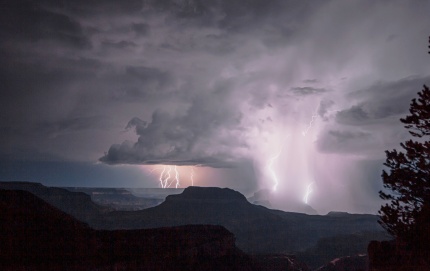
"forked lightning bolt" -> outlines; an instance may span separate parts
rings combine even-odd
[[[160,175],[159,180],[161,188],[169,188],[171,185],[173,181],[168,182],[171,178],[171,173],[170,175],[171,170],[171,166],[163,166],[163,169]],[[166,169],[167,167],[167,171],[166,173]],[[175,169],[176,171],[176,168]]]
[[[150,173],[158,169],[162,169],[159,176],[158,180],[161,188],[170,188],[173,184],[175,181],[175,188],[179,188],[180,186],[180,174],[177,165],[171,166],[167,166],[165,165],[158,168],[155,168],[150,171]],[[194,167],[191,167],[190,178],[191,182],[191,186],[194,186],[194,178],[195,172]],[[172,169],[174,172],[174,178],[173,176]]]

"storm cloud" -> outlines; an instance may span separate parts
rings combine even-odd
[[[83,1],[62,2],[43,0],[39,1],[6,1],[0,10],[0,132],[0,161],[12,160],[93,163],[100,162],[111,165],[167,165],[211,167],[221,171],[228,167],[230,176],[255,176],[259,188],[271,188],[273,181],[267,171],[268,163],[279,150],[283,151],[277,165],[283,181],[279,187],[290,188],[301,195],[310,181],[315,183],[315,204],[325,211],[348,197],[348,192],[355,191],[354,202],[343,205],[349,210],[362,212],[359,201],[376,202],[378,185],[369,185],[368,176],[378,176],[382,166],[368,165],[384,158],[384,150],[397,147],[400,142],[409,137],[398,120],[408,112],[410,101],[422,87],[430,82],[430,68],[427,47],[430,1],[419,1],[412,4],[401,1],[342,1],[249,0],[243,1],[213,0],[177,0]],[[237,182],[246,187],[246,181],[223,180],[222,184]],[[210,180],[223,179],[222,174],[216,177],[205,176]],[[142,182],[151,185],[153,181],[146,177]],[[356,174],[344,174],[345,168]]]
[[[176,112],[170,113],[161,109],[155,111],[152,115],[149,123],[136,117],[129,121],[126,128],[133,129],[139,137],[136,143],[126,141],[119,145],[112,145],[107,153],[100,161],[108,163],[154,164],[197,165],[205,165],[213,167],[229,167],[234,165],[240,157],[235,156],[231,149],[248,148],[240,139],[246,128],[241,126],[242,114],[239,109],[230,103],[236,100],[232,95],[229,84],[221,84],[211,93],[200,95],[194,98],[191,105],[183,114]]]

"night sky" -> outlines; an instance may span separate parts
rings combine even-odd
[[[190,185],[230,187],[248,195],[259,189],[268,189],[284,198],[306,202],[321,213],[331,210],[375,213],[380,204],[378,192],[382,187],[381,175],[386,149],[399,148],[399,143],[409,137],[399,120],[407,114],[410,102],[425,83],[430,85],[430,59],[427,53],[430,19],[430,1],[349,1],[231,0],[43,1],[3,1],[0,6],[0,181],[35,181],[49,186],[160,187],[159,174],[173,186],[186,187]]]

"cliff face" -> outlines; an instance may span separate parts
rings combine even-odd
[[[26,191],[10,191],[0,190],[0,269],[7,270],[29,269],[34,270],[110,270],[114,268],[130,270],[199,270],[203,269],[212,270],[253,270],[249,258],[236,248],[234,236],[224,228],[220,226],[201,225],[141,230],[96,231],[46,203]]]

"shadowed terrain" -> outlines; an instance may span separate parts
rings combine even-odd
[[[0,190],[0,228],[2,233],[0,237],[0,265],[2,270],[17,270],[21,269],[40,270],[110,270],[114,268],[130,270],[252,270],[250,258],[236,248],[234,236],[223,227],[206,225],[140,230],[97,231],[92,229],[27,192],[23,191],[10,191]]]
[[[267,208],[249,203],[243,195],[231,189],[194,187],[189,187],[181,194],[168,196],[164,202],[156,207],[134,212],[111,212],[106,215],[106,220],[103,224],[93,225],[98,228],[117,229],[149,228],[156,227],[175,226],[187,224],[207,224],[222,225],[236,235],[238,247],[247,252],[258,253],[274,253],[293,252],[305,249],[315,245],[320,238],[333,236],[341,234],[350,234],[362,231],[383,231],[377,222],[377,217],[373,215],[331,214],[323,216],[284,212]]]
[[[89,195],[82,192],[71,192],[63,188],[51,187],[46,187],[39,183],[23,182],[0,182],[0,189],[11,190],[22,190],[27,191],[33,194],[66,213],[69,214],[79,220],[90,224],[103,219],[103,214],[113,210],[113,209],[103,206],[94,203]]]
[[[241,250],[254,255],[272,255],[265,257],[265,261],[270,260],[274,263],[282,263],[281,266],[287,267],[291,258],[284,255],[296,254],[300,260],[315,268],[324,264],[335,258],[362,253],[366,253],[366,242],[373,237],[378,240],[386,239],[382,229],[377,222],[377,216],[364,214],[332,213],[325,215],[310,215],[280,211],[249,203],[243,195],[236,191],[227,188],[201,187],[188,187],[180,194],[167,196],[166,200],[158,206],[138,211],[115,211],[94,204],[89,195],[78,192],[71,192],[66,189],[45,187],[39,184],[25,183],[0,183],[1,188],[27,190],[67,213],[86,223],[91,227],[100,230],[124,230],[147,229],[195,224],[206,225],[221,225],[234,234],[236,240],[236,244]],[[261,256],[254,256],[255,264],[261,261]],[[278,254],[284,256],[274,257]]]

